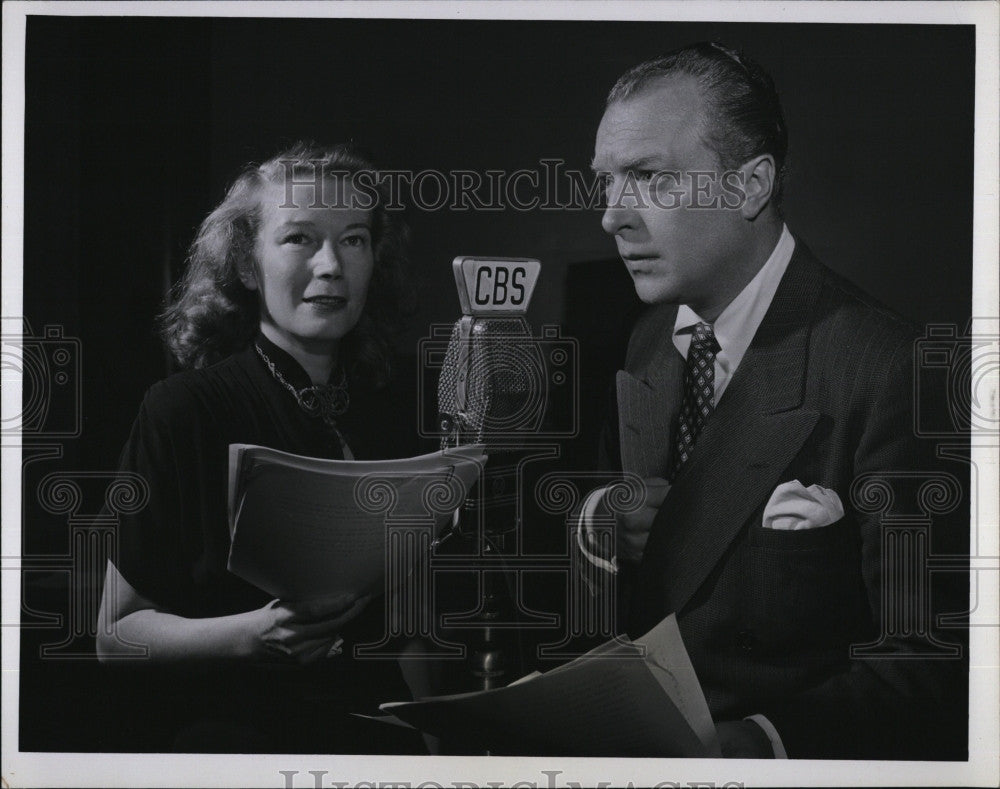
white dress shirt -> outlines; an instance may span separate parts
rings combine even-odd
[[[714,405],[718,404],[719,400],[741,361],[768,309],[794,251],[795,241],[787,227],[783,225],[781,236],[768,259],[760,270],[718,317],[713,324],[714,334],[720,348],[715,360]],[[704,320],[687,305],[681,305],[678,309],[672,338],[675,347],[686,360],[694,326]]]

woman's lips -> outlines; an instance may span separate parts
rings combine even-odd
[[[340,296],[313,296],[304,298],[303,301],[316,309],[326,311],[333,311],[344,307],[347,303],[347,298]]]

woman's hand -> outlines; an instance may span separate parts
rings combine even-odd
[[[371,595],[356,597],[350,593],[328,597],[296,602],[275,600],[255,612],[250,634],[249,655],[254,659],[270,662],[274,661],[306,664],[327,658],[339,639],[338,630],[358,615],[371,599]]]
[[[97,648],[99,660],[106,662],[134,654],[137,647],[145,650],[150,662],[164,664],[198,663],[219,660],[278,661],[289,664],[304,664],[325,658],[337,642],[339,629],[359,614],[371,598],[371,594],[361,597],[348,594],[297,602],[275,600],[261,608],[241,613],[209,618],[188,618],[170,613],[136,591],[109,560],[98,623]]]

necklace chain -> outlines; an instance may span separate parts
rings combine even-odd
[[[255,349],[265,363],[273,377],[293,395],[301,409],[311,416],[320,418],[331,427],[336,428],[336,418],[347,412],[350,402],[346,373],[342,367],[339,383],[335,384],[315,385],[298,389],[285,379],[276,366],[259,345],[255,344]]]

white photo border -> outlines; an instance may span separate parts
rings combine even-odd
[[[311,771],[326,771],[320,778],[323,786],[435,785],[448,786],[523,785],[551,786],[608,784],[613,786],[694,785],[797,786],[824,785],[996,786],[1000,780],[998,713],[998,630],[994,627],[971,627],[970,754],[969,763],[812,761],[773,762],[726,760],[462,757],[383,757],[310,755],[201,755],[26,753],[17,749],[20,576],[20,447],[3,445],[3,504],[2,774],[4,786],[230,786],[283,787],[288,779],[281,771],[295,771],[293,786],[314,786]],[[973,316],[996,320],[998,297],[998,187],[998,4],[991,2],[575,2],[289,2],[10,2],[3,5],[3,122],[2,315],[17,316],[22,314],[25,27],[27,15],[99,16],[324,17],[565,20],[574,19],[759,22],[963,24],[976,26],[976,44]],[[996,440],[974,446],[974,458],[991,488],[979,491],[979,557],[999,557]],[[998,622],[998,574],[986,572],[980,580],[981,599],[975,613],[978,622]],[[18,413],[21,400],[21,381],[4,370],[2,393],[4,414]],[[994,370],[991,394],[996,409],[997,383]]]

